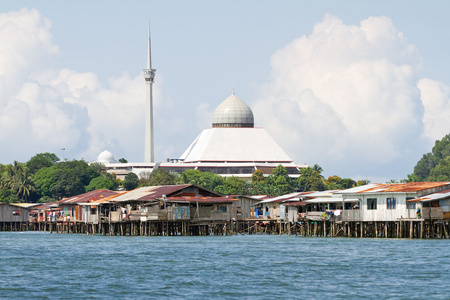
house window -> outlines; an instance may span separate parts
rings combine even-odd
[[[416,209],[416,203],[414,202],[407,202],[407,209]],[[406,197],[406,201],[414,199],[414,197]]]
[[[387,198],[386,201],[387,205],[387,209],[395,209],[396,207],[396,198]]]
[[[407,209],[415,209],[416,207],[416,203],[407,203]]]
[[[368,198],[367,201],[367,209],[370,210],[376,210],[377,208],[377,198]]]
[[[12,215],[15,216],[21,216],[21,211],[17,210],[13,211],[12,210]]]
[[[220,213],[226,213],[227,211],[227,206],[225,205],[218,205],[217,208],[217,212]]]
[[[91,207],[91,215],[95,215],[97,212],[96,211],[96,207],[92,206]]]

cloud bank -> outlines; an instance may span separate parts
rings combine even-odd
[[[59,56],[58,47],[53,43],[51,33],[51,22],[35,10],[23,9],[19,11],[0,14],[0,40],[9,42],[0,44],[0,138],[1,144],[0,163],[10,163],[14,160],[27,161],[31,156],[41,152],[53,152],[60,156],[80,159],[93,160],[103,149],[108,149],[123,156],[137,158],[143,157],[144,116],[142,110],[145,99],[145,85],[141,74],[133,77],[126,73],[109,79],[107,86],[102,86],[95,73],[83,73],[67,69],[58,70],[53,68]],[[170,101],[165,101],[162,105],[158,99],[162,99],[159,86],[164,79],[160,76],[155,87],[155,110],[165,110],[172,105]],[[161,122],[161,118],[157,117],[155,122]],[[65,147],[65,154],[60,150]]]
[[[261,88],[259,96],[252,106],[257,126],[264,126],[297,163],[320,164],[328,175],[336,174],[344,177],[377,179],[404,178],[424,152],[430,151],[433,142],[449,132],[450,88],[444,83],[428,78],[418,78],[418,72],[422,67],[422,59],[418,50],[387,17],[371,17],[355,25],[346,25],[338,17],[327,15],[317,23],[310,34],[299,37],[271,56],[272,76]],[[53,152],[62,155],[60,149],[65,147],[65,157],[92,160],[105,148],[132,161],[143,160],[143,149],[145,85],[141,74],[133,76],[126,73],[109,79],[105,85],[101,83],[97,75],[91,72],[82,73],[75,70],[54,68],[60,53],[51,36],[51,22],[35,10],[24,9],[19,11],[0,14],[0,41],[9,41],[0,44],[0,163],[10,163],[14,160],[26,161],[38,152]],[[155,86],[155,121],[157,145],[156,151],[160,157],[178,157],[191,141],[185,133],[212,121],[204,119],[214,111],[207,102],[198,104],[189,124],[177,104],[163,95],[163,77],[159,73]]]
[[[263,89],[261,96],[254,104],[254,110],[257,120],[265,126],[296,161],[311,164],[318,163],[331,175],[335,174],[351,177],[390,178],[405,178],[422,154],[428,151],[432,140],[439,139],[449,131],[449,119],[444,117],[449,108],[449,88],[443,84],[426,79],[418,81],[417,74],[423,64],[417,48],[409,42],[388,17],[371,17],[362,21],[359,26],[346,25],[337,17],[327,14],[323,20],[315,25],[312,34],[301,36],[273,54],[271,59],[272,77]]]

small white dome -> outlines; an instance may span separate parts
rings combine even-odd
[[[242,100],[235,96],[233,90],[233,94],[223,101],[215,110],[213,116],[212,127],[254,127],[254,117],[252,111],[247,104],[245,104]]]
[[[102,164],[108,163],[112,163],[116,162],[112,153],[107,150],[104,151],[98,155],[97,162],[104,163]]]

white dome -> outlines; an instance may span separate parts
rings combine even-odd
[[[212,127],[254,127],[254,119],[252,111],[247,104],[245,104],[242,100],[235,96],[233,91],[232,95],[223,101],[215,110],[213,116]]]
[[[104,151],[98,155],[97,162],[104,163],[112,163],[116,162],[112,153],[107,150]]]

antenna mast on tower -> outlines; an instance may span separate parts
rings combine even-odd
[[[154,139],[153,116],[153,102],[152,87],[154,80],[156,69],[152,69],[151,60],[151,46],[150,23],[150,17],[148,22],[148,53],[147,68],[143,69],[144,77],[146,84],[146,94],[145,117],[145,156],[144,160],[146,163],[150,163],[154,162]]]

